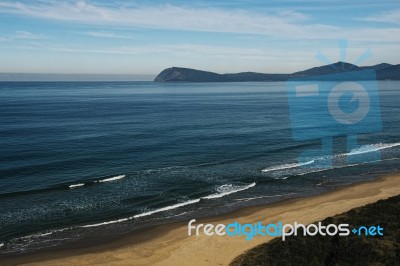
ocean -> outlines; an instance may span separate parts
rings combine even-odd
[[[357,134],[359,147],[351,150],[346,149],[346,136],[334,136],[332,154],[299,163],[298,158],[302,152],[320,147],[321,140],[294,141],[292,137],[292,124],[285,82],[211,83],[98,82],[0,82],[0,254],[19,254],[57,246],[69,245],[83,240],[116,237],[161,224],[227,213],[241,208],[323,193],[343,185],[374,179],[378,176],[399,171],[400,145],[400,81],[378,81],[380,108],[383,130]],[[334,162],[332,167],[312,167],[316,162],[330,159]],[[347,158],[357,156],[357,163],[348,163]],[[321,136],[328,132],[326,128],[321,127]],[[380,160],[370,155],[378,152]]]

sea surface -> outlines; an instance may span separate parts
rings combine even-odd
[[[356,134],[359,147],[348,150],[346,146],[347,136],[334,136],[332,153],[299,163],[298,158],[305,151],[319,148],[322,140],[295,141],[292,137],[292,125],[285,82],[245,83],[186,83],[164,84],[149,82],[0,82],[0,254],[23,253],[60,245],[67,245],[83,239],[117,236],[159,224],[225,213],[244,207],[269,203],[326,192],[338,186],[373,179],[378,176],[399,171],[400,161],[400,81],[378,81],[383,131]],[[333,166],[313,167],[316,162],[331,160]]]

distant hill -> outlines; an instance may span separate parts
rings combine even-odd
[[[172,67],[164,70],[156,77],[154,81],[159,82],[177,82],[181,81],[200,82],[220,82],[225,80],[222,80],[222,75],[216,73],[198,70],[187,68]]]
[[[339,73],[356,71],[368,69],[374,69],[377,74],[377,79],[381,80],[383,79],[400,80],[400,65],[394,65],[383,63],[371,66],[361,67],[345,62],[337,62],[337,63],[311,68],[306,70],[288,74],[268,74],[252,72],[247,72],[223,74],[187,68],[175,67],[165,69],[155,78],[154,82],[239,82],[262,81],[285,81],[290,78],[316,76]]]
[[[394,66],[393,65],[386,63],[383,63],[375,65],[372,66],[360,67],[360,69],[373,69],[377,71],[380,70],[390,67]]]
[[[377,75],[378,79],[383,80],[388,80],[386,79],[395,80],[400,80],[400,65],[392,65],[392,66],[382,69],[381,69],[377,71]]]
[[[297,77],[298,76],[313,76],[331,74],[352,71],[360,70],[358,66],[349,63],[343,62],[338,62],[333,64],[317,67],[302,71],[293,73],[292,75]]]
[[[261,81],[279,81],[286,80],[289,76],[285,74],[266,74],[251,72],[246,72],[231,74],[220,74],[212,72],[198,70],[194,69],[177,67],[173,67],[164,70],[156,77],[154,81],[159,82],[228,82]]]

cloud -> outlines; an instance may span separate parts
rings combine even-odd
[[[396,9],[398,10],[394,10],[386,12],[382,12],[378,14],[372,16],[368,16],[364,18],[362,18],[360,19],[364,21],[377,22],[390,23],[395,24],[399,24],[400,26],[400,9]]]
[[[381,61],[397,60],[398,43],[400,39],[400,29],[396,24],[375,26],[368,23],[353,22],[359,18],[349,18],[349,21],[355,24],[330,22],[319,15],[311,12],[310,15],[294,11],[278,9],[243,10],[222,7],[213,8],[203,5],[194,7],[169,5],[125,6],[126,2],[122,1],[112,4],[102,5],[84,1],[54,1],[48,0],[16,2],[0,1],[0,14],[8,14],[45,20],[50,23],[61,22],[78,25],[79,30],[75,30],[71,33],[98,38],[95,43],[75,36],[61,42],[57,35],[48,38],[44,35],[25,31],[17,31],[11,36],[1,36],[2,49],[6,45],[11,49],[24,49],[54,52],[54,56],[66,53],[66,58],[78,58],[86,56],[101,59],[101,54],[117,55],[115,57],[107,56],[107,60],[114,58],[119,62],[127,58],[134,58],[131,65],[152,65],[158,68],[162,61],[172,65],[176,62],[194,67],[198,64],[206,69],[228,69],[254,70],[263,72],[265,66],[271,67],[270,72],[275,71],[281,66],[283,72],[290,72],[284,69],[298,70],[304,68],[305,58],[311,61],[310,66],[315,64],[314,57],[316,51],[322,47],[327,47],[325,40],[334,41],[347,38],[358,47],[364,49],[370,47]],[[140,41],[114,42],[110,39],[137,39],[136,28],[145,28],[139,36],[147,34],[147,29],[234,33],[238,35],[221,36],[221,41],[181,38],[187,36],[174,32],[163,33],[155,38],[149,34],[152,43],[145,39]],[[365,20],[395,23],[397,13],[393,12],[362,18]],[[334,59],[339,49],[335,46],[332,52],[320,50]],[[241,38],[255,38],[254,42],[248,40],[244,42]],[[33,43],[35,39],[46,39],[46,41]],[[6,43],[11,40],[22,40],[14,43]],[[159,34],[159,31],[154,31],[150,34]],[[364,51],[357,51],[357,55]],[[106,69],[109,64],[104,64]]]
[[[303,57],[305,52],[301,54],[296,50],[288,51],[280,48],[272,49],[250,48],[243,48],[232,46],[198,45],[200,44],[185,43],[187,44],[180,44],[168,45],[160,44],[137,46],[122,46],[105,48],[85,47],[81,46],[55,45],[42,44],[40,45],[20,45],[16,46],[17,49],[28,50],[39,50],[55,52],[81,54],[104,54],[134,56],[158,55],[161,57],[167,56],[175,58],[209,59],[244,60],[266,62],[274,60],[301,58]],[[314,57],[313,52],[308,54],[309,59]]]
[[[14,39],[29,39],[33,40],[44,39],[45,37],[44,35],[40,34],[36,34],[26,31],[17,31],[14,33],[16,34],[11,37]]]
[[[107,47],[95,47],[82,44],[55,44],[43,43],[34,45],[30,43],[21,43],[16,45],[9,46],[1,45],[0,49],[14,48],[18,50],[31,50],[31,55],[42,54],[36,51],[52,52],[52,56],[47,58],[51,63],[59,66],[62,61],[65,69],[60,68],[59,72],[82,71],[86,73],[98,73],[127,73],[127,68],[136,73],[152,73],[171,66],[184,66],[223,73],[230,72],[252,71],[270,73],[289,73],[312,67],[320,63],[315,59],[316,47],[293,46],[293,50],[285,47],[254,48],[248,47],[237,47],[233,45],[203,45],[191,43],[168,45],[162,44],[140,45],[131,45]],[[377,42],[371,48],[374,54],[380,56],[364,63],[370,65],[383,62],[397,63],[396,55],[399,47],[396,43],[388,43],[384,44]],[[333,45],[320,50],[334,62],[341,60],[337,45]],[[365,46],[350,46],[348,50],[349,58],[345,61],[354,62],[357,57],[365,51]],[[79,70],[74,62],[85,62],[81,65],[92,65],[89,69],[84,67]],[[35,69],[40,66],[35,63],[31,69]],[[40,71],[53,71],[53,66],[47,70]]]
[[[119,25],[149,28],[196,31],[223,32],[257,34],[282,37],[292,37],[301,36],[302,38],[313,37],[319,37],[321,32],[334,32],[340,30],[335,27],[326,25],[312,24],[305,24],[309,19],[307,15],[292,11],[284,11],[268,14],[235,9],[221,9],[204,7],[202,8],[193,8],[168,5],[129,7],[116,7],[95,5],[85,1],[69,2],[56,2],[29,4],[17,3],[5,1],[0,2],[0,13],[8,13],[45,19],[84,23],[88,24],[107,25]]]
[[[0,13],[14,14],[50,20],[54,20],[93,25],[103,25],[109,27],[113,25],[128,27],[191,31],[220,32],[250,34],[269,36],[276,38],[293,39],[335,39],[350,38],[354,40],[365,40],[370,41],[377,39],[384,41],[400,41],[400,28],[343,27],[318,23],[306,14],[288,10],[271,12],[269,13],[235,9],[214,8],[206,7],[186,7],[170,5],[137,6],[109,5],[101,5],[83,1],[42,1],[34,3],[25,3],[2,1],[0,5]],[[363,19],[379,21],[399,21],[397,11],[384,15],[380,15]],[[92,37],[113,38],[122,38],[127,37],[105,32],[88,32]]]
[[[265,49],[261,48],[246,48],[231,46],[202,45],[190,43],[180,44],[168,45],[160,44],[137,46],[118,46],[106,48],[86,47],[82,46],[54,45],[49,45],[45,44],[39,45],[20,45],[15,48],[27,50],[39,50],[55,52],[78,54],[102,54],[132,56],[144,56],[151,55],[157,58],[166,57],[171,57],[175,59],[181,58],[187,60],[195,62],[205,59],[210,60],[250,62],[261,62],[263,65],[269,62],[289,62],[292,64],[297,61],[304,62],[304,58],[311,59],[311,63],[315,64],[318,61],[314,61],[316,50],[314,49],[305,50],[301,48],[288,49],[279,47]],[[336,46],[322,50],[323,53],[330,57],[331,61],[336,61],[340,60],[338,52],[338,48]],[[366,50],[364,48],[354,48],[350,47],[348,52],[356,57]],[[392,49],[396,49],[398,45],[390,45],[388,44],[384,46],[384,50]],[[374,49],[378,51],[380,46],[375,46]],[[349,58],[350,62],[354,59]]]
[[[14,34],[10,35],[11,36],[0,37],[0,42],[8,42],[18,40],[39,40],[47,38],[44,35],[40,34],[36,34],[26,31],[15,31]]]
[[[86,35],[91,37],[102,38],[121,39],[137,39],[137,36],[128,35],[113,33],[115,32],[103,31],[88,31],[80,34]]]

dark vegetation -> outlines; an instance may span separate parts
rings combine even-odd
[[[391,198],[351,210],[346,213],[325,219],[321,224],[340,223],[346,223],[350,224],[350,231],[353,227],[379,225],[384,228],[384,236],[357,236],[352,233],[348,236],[325,236],[304,237],[306,236],[289,237],[286,241],[282,241],[279,237],[274,239],[268,243],[262,244],[252,249],[241,255],[231,262],[231,266],[264,265],[394,265],[400,265],[400,195]]]

